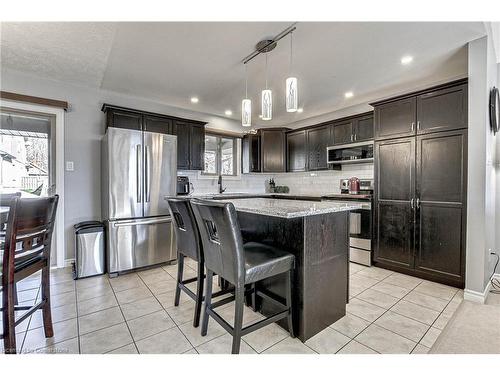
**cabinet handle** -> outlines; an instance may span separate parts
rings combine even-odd
[[[414,198],[411,198],[410,203],[411,209],[412,209],[416,208],[414,206]]]
[[[413,133],[415,125],[415,124],[413,121],[411,124],[411,130]]]
[[[358,140],[357,139],[357,134],[354,134],[354,141]]]
[[[351,142],[353,142],[354,138],[352,133],[351,135],[350,139],[351,137]]]
[[[418,197],[416,200],[416,207],[419,208],[420,208],[420,200]]]
[[[420,121],[417,121],[417,130],[420,130]]]

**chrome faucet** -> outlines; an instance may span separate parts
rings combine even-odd
[[[222,194],[226,189],[227,188],[222,188],[222,174],[219,174],[218,179],[219,190],[219,194]]]

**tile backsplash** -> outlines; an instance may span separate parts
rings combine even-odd
[[[340,192],[340,180],[354,176],[365,179],[369,178],[373,178],[373,163],[365,163],[367,164],[346,165],[339,171],[330,170],[326,171],[282,173],[264,173],[244,174],[234,177],[223,177],[223,187],[226,188],[226,192],[233,192],[264,193],[269,191],[268,180],[273,177],[277,185],[285,185],[289,187],[291,194],[331,194]],[[188,176],[194,188],[194,194],[218,193],[217,177],[207,177],[196,171],[179,171],[178,175]]]

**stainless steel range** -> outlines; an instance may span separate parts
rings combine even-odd
[[[349,179],[340,180],[340,186],[341,194],[336,194],[328,195],[322,198],[325,199],[334,200],[342,202],[355,202],[360,204],[362,208],[350,211],[350,261],[368,266],[371,266],[372,252],[372,229],[373,179],[360,179],[360,190],[359,194],[349,194]]]

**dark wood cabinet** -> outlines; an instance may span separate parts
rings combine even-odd
[[[375,133],[374,135],[376,140],[408,136],[415,134],[416,118],[416,97],[410,97],[375,106],[374,112],[375,120]]]
[[[460,287],[464,286],[465,260],[467,158],[467,130],[455,130],[375,142],[374,250],[374,261],[376,265],[408,273],[420,277]]]
[[[261,171],[261,164],[260,160],[261,156],[260,147],[260,134],[248,134],[243,137],[242,142],[242,173],[256,173]]]
[[[353,124],[352,120],[342,122],[334,123],[333,128],[333,144],[336,145],[349,143],[354,141],[353,134]]]
[[[307,132],[307,160],[308,170],[319,170],[328,169],[327,158],[327,152],[326,150],[330,143],[331,130],[331,126],[328,125],[317,128],[309,129]]]
[[[417,200],[416,207],[416,247],[415,268],[423,272],[435,274],[461,283],[465,270],[465,230],[466,216],[465,201],[466,197],[467,139],[467,134],[465,130],[426,135],[417,137],[417,147],[416,174],[417,178],[416,191]]]
[[[413,268],[414,209],[413,211],[415,184],[415,137],[378,142],[375,146],[375,185],[376,183],[374,202],[375,213],[374,254],[374,262],[408,268]]]
[[[467,128],[467,84],[461,85],[434,91],[417,96],[417,134],[423,134],[440,131],[445,131],[464,128]]]
[[[138,113],[120,110],[110,109],[112,110],[106,110],[106,127],[115,127],[133,130],[142,130],[143,117],[142,114]]]
[[[190,135],[190,170],[204,170],[204,164],[205,142],[205,129],[204,125],[198,124],[191,124]]]
[[[205,131],[204,125],[185,121],[175,120],[173,126],[173,132],[177,137],[177,163],[178,169],[185,170],[203,170],[204,168]]]
[[[291,172],[300,171],[306,171],[307,167],[307,154],[306,131],[304,130],[287,133],[287,171]]]
[[[286,172],[286,136],[285,129],[278,128],[280,129],[261,129],[261,150],[262,172]]]
[[[355,142],[359,142],[363,141],[372,140],[374,137],[374,120],[373,113],[369,115],[363,116],[355,119],[353,127],[354,139]]]
[[[150,115],[145,115],[143,122],[143,130],[146,131],[161,133],[168,134],[173,134],[172,125],[172,120],[167,118],[154,116]]]
[[[381,102],[373,103],[375,116],[375,140],[380,140],[454,130],[467,128],[468,116],[468,92],[466,80],[460,80],[396,98],[391,99]]]

